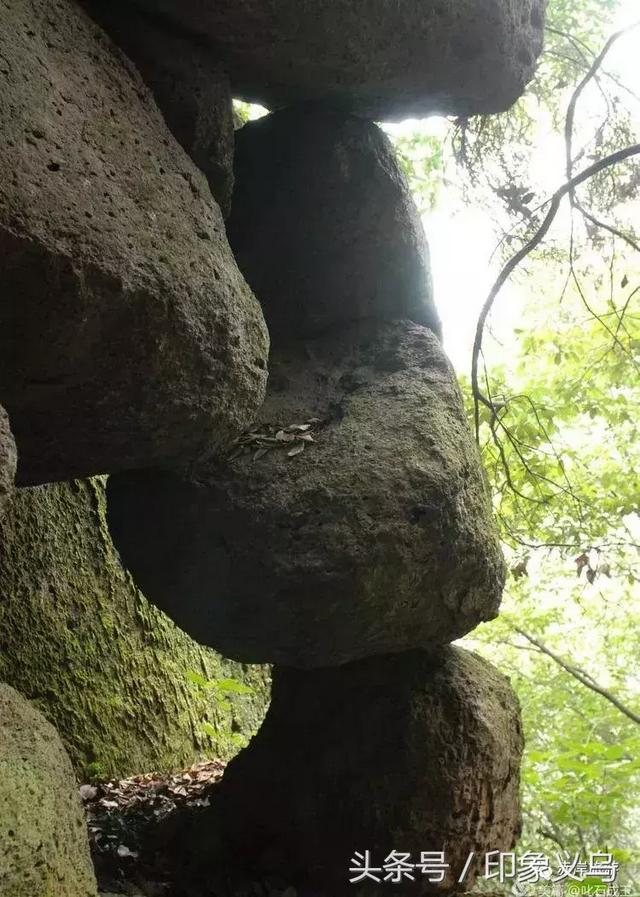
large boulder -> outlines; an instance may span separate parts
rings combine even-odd
[[[370,659],[340,668],[310,671],[275,669],[272,702],[263,726],[247,748],[232,761],[212,796],[211,808],[183,826],[174,843],[180,845],[180,869],[193,878],[210,880],[223,869],[233,877],[233,867],[249,878],[277,878],[299,887],[303,893],[378,897],[385,892],[420,895],[471,889],[488,851],[511,851],[520,832],[519,775],[523,738],[518,701],[506,678],[480,657],[458,648],[446,648],[432,657],[418,651]],[[356,852],[367,852],[380,882],[358,879]],[[405,854],[413,880],[401,875],[394,883],[391,853]],[[422,852],[431,852],[432,868],[424,872],[419,866]],[[462,882],[458,881],[472,852],[471,862]],[[440,877],[437,870],[439,852],[444,854]]]
[[[258,728],[269,701],[269,672],[261,667],[249,668],[226,660],[197,645],[141,595],[121,565],[107,531],[104,483],[96,479],[18,490],[0,527],[0,678],[32,700],[61,734],[78,775],[84,779],[91,774],[122,777],[144,771],[181,769],[204,756],[228,757],[237,751],[237,740],[249,737]]]
[[[17,457],[15,443],[11,431],[8,417],[4,409],[0,405],[0,518],[1,518],[13,493],[17,462]]]
[[[149,87],[171,131],[207,178],[213,195],[225,216],[230,211],[233,183],[234,123],[231,91],[228,77],[210,49],[200,39],[187,37],[174,27],[143,13],[128,2],[118,3],[111,0],[84,0],[92,17],[98,21],[135,64]]]
[[[388,137],[374,124],[352,116],[307,108],[282,111],[247,124],[238,132],[235,163],[236,185],[228,235],[240,267],[262,305],[274,343],[283,335],[306,336],[317,334],[339,324],[370,317],[386,319],[409,318],[440,333],[440,324],[433,299],[428,246],[419,214]]]
[[[198,482],[187,482],[169,474],[129,472],[108,479],[108,521],[118,550],[143,592],[193,637],[238,660],[308,667],[334,665],[370,655],[445,644],[496,615],[503,583],[503,563],[478,455],[467,424],[455,375],[436,338],[427,328],[405,322],[382,324],[368,322],[319,340],[295,342],[272,358],[269,395],[253,429],[227,464],[217,464]]]
[[[237,268],[226,239],[222,216],[202,175],[170,133],[140,75],[76,3],[66,0],[0,0],[0,132],[0,400],[9,412],[19,452],[18,478],[22,485],[151,464],[162,466],[190,463],[228,443],[250,421],[264,394],[268,340],[261,311]]]
[[[236,95],[272,108],[299,101],[322,100],[375,119],[404,118],[434,113],[466,115],[502,111],[517,100],[534,71],[536,59],[542,47],[545,0],[339,0],[317,0],[301,4],[298,0],[137,0],[146,10],[164,13],[171,21],[207,38],[226,62]]]
[[[88,837],[77,787],[69,759],[55,729],[29,703],[10,687],[0,683],[0,892],[7,897],[95,897],[97,890],[89,853]]]

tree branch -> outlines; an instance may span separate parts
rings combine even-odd
[[[566,169],[567,180],[571,179],[573,171],[573,156],[572,151],[573,133],[576,107],[582,93],[591,80],[595,78],[602,64],[610,51],[617,41],[636,28],[640,27],[640,19],[630,25],[612,34],[606,42],[581,81],[577,86],[570,100],[565,120]]]
[[[548,657],[584,686],[603,697],[634,723],[640,726],[640,716],[623,703],[610,692],[601,686],[586,672],[564,660],[541,641],[518,627],[514,626],[515,631],[533,645],[542,653]]]
[[[474,402],[474,417],[476,440],[479,441],[480,418],[480,403],[491,405],[479,390],[478,373],[478,365],[486,321],[496,299],[509,277],[543,240],[548,232],[559,210],[563,198],[577,187],[597,174],[634,156],[640,154],[640,144],[634,144],[608,155],[589,166],[574,176],[557,189],[548,202],[549,209],[541,225],[531,238],[505,265],[501,271],[483,305],[478,319],[472,354],[471,384]]]

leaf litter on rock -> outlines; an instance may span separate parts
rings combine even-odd
[[[324,423],[320,418],[312,417],[301,423],[295,423],[282,427],[275,425],[265,425],[264,432],[249,432],[235,440],[228,460],[232,461],[248,454],[252,454],[252,461],[257,462],[275,449],[287,449],[287,458],[294,458],[303,452],[307,444],[316,442],[315,435],[312,429]]]

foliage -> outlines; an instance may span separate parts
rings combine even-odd
[[[451,152],[463,175],[460,185],[467,202],[482,203],[500,228],[504,226],[504,216],[521,229],[524,240],[539,221],[539,204],[548,194],[548,163],[553,154],[563,165],[565,114],[573,92],[589,69],[611,28],[611,21],[619,5],[618,0],[550,0],[544,47],[535,77],[524,96],[504,115],[456,121],[448,139]],[[633,119],[638,99],[605,64],[597,74],[585,95],[590,114],[578,116],[574,161],[583,165],[633,142]],[[622,170],[594,179],[589,186],[590,197],[606,203],[613,193],[618,204],[623,191],[622,184],[634,167],[628,166]],[[503,253],[509,254],[513,238],[502,244]]]
[[[528,256],[510,286],[523,310],[512,334],[486,335],[480,370],[482,390],[489,400],[481,409],[479,441],[491,482],[510,573],[501,617],[464,640],[509,674],[522,703],[527,743],[523,773],[524,831],[520,849],[546,853],[612,850],[623,866],[621,880],[640,887],[640,724],[640,682],[637,655],[640,633],[637,610],[640,576],[640,503],[637,484],[640,467],[640,255],[637,232],[640,167],[637,158],[595,177],[567,197],[566,206],[544,243]],[[496,259],[506,261],[530,239],[546,212],[545,199],[568,179],[568,154],[573,173],[638,139],[640,106],[629,88],[606,61],[579,93],[575,93],[610,31],[618,0],[550,0],[545,51],[536,77],[525,96],[507,113],[489,118],[449,123],[438,155],[427,141],[423,158],[436,160],[426,182],[405,162],[412,186],[425,207],[460,204],[483,208],[501,237]],[[402,156],[408,147],[416,158],[426,131],[423,126],[398,142]],[[576,95],[576,114],[567,132],[567,110]],[[471,406],[470,385],[462,382]]]
[[[400,132],[394,142],[397,154],[403,170],[412,185],[419,209],[423,214],[435,209],[439,197],[443,174],[443,142],[437,136],[420,131],[420,127],[417,123],[413,132]],[[392,137],[394,132],[390,127]]]
[[[590,307],[598,313],[599,319],[585,311],[577,295],[568,293],[559,307],[556,293],[550,291],[551,301],[533,300],[514,336],[518,342],[516,356],[491,367],[490,390],[495,409],[482,408],[482,444],[484,459],[490,472],[505,543],[525,555],[527,549],[546,545],[577,553],[597,548],[604,557],[616,558],[625,574],[634,577],[634,557],[623,560],[635,543],[628,531],[629,519],[638,509],[637,481],[629,472],[640,469],[640,381],[637,362],[640,346],[640,314],[635,310],[622,312],[628,298],[640,284],[638,276],[615,298],[597,295],[603,289],[596,278],[590,281]],[[537,296],[544,292],[545,271],[534,267],[531,274]]]
[[[634,606],[640,581],[637,472],[640,468],[640,381],[635,360],[640,346],[640,314],[628,310],[621,321],[621,310],[640,281],[637,270],[616,301],[596,276],[591,282],[593,308],[612,325],[606,330],[598,319],[586,312],[577,293],[568,291],[559,307],[557,290],[549,289],[547,300],[539,300],[549,275],[541,258],[531,268],[521,288],[531,287],[532,295],[509,358],[490,368],[491,393],[497,412],[483,407],[481,437],[483,456],[490,476],[510,572],[501,618],[474,634],[474,645],[509,674],[522,703],[527,741],[523,779],[524,824],[523,850],[614,851],[622,864],[624,879],[636,885],[632,863],[639,863],[637,832],[640,819],[640,727],[520,636],[519,629],[538,639],[624,703],[640,713],[640,679],[636,662],[640,628]],[[628,276],[617,273],[616,288]]]
[[[187,676],[188,681],[210,697],[217,711],[217,715],[222,718],[233,716],[234,702],[239,698],[254,695],[254,689],[237,679],[231,678],[209,679],[194,671],[188,671]],[[203,736],[214,739],[227,745],[228,749],[233,752],[245,746],[253,733],[240,733],[219,724],[215,726],[204,719],[201,726]]]

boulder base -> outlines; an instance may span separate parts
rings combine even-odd
[[[282,111],[245,125],[238,133],[235,162],[236,182],[232,215],[229,222],[229,238],[240,267],[261,304],[274,342],[284,336],[312,336],[335,326],[370,317],[389,320],[407,318],[440,332],[440,323],[433,299],[428,246],[419,214],[388,137],[375,124],[347,115],[325,112],[314,107]]]
[[[138,0],[150,13],[162,12],[170,21],[208,39],[223,58],[230,73],[235,95],[274,108],[300,101],[322,100],[373,119],[399,119],[435,113],[465,115],[503,111],[519,97],[535,70],[535,61],[542,47],[545,0],[329,0],[301,3],[293,0]]]
[[[206,879],[228,864],[249,878],[276,877],[302,888],[304,893],[378,897],[387,890],[408,895],[446,894],[456,890],[471,891],[488,851],[509,851],[520,833],[519,770],[523,741],[518,702],[507,680],[487,662],[460,648],[446,648],[432,657],[420,652],[374,658],[337,669],[308,671],[275,669],[272,702],[263,726],[247,748],[231,762],[219,787],[212,793],[212,807],[179,834],[186,854],[179,861]],[[408,857],[412,877],[385,880],[384,864],[393,850]],[[381,883],[366,879],[352,883],[355,853],[368,851]],[[442,876],[416,868],[423,852],[444,853]],[[474,855],[463,884],[457,882],[472,851]]]
[[[0,684],[0,892],[7,897],[95,897],[97,890],[89,853],[87,831],[77,787],[69,759],[55,730],[24,698],[6,685]]]
[[[30,484],[147,465],[169,466],[193,462],[229,443],[251,420],[264,395],[268,341],[261,311],[237,268],[226,239],[223,219],[205,180],[170,133],[139,74],[76,3],[66,0],[0,0],[0,269],[0,400],[9,412],[19,452],[18,482]]]
[[[16,447],[11,431],[8,417],[4,409],[0,405],[0,517],[2,517],[13,492],[17,461]]]
[[[468,428],[455,376],[435,336],[425,328],[405,322],[374,324],[369,322],[324,339],[295,343],[272,359],[269,394],[242,455],[212,468],[201,482],[188,482],[163,473],[132,473],[111,477],[108,484],[108,520],[115,544],[142,591],[197,640],[245,662],[271,662],[302,667],[332,666],[371,655],[445,644],[497,614],[503,582],[503,563],[478,455]],[[305,439],[312,433],[316,442],[291,441],[291,428]]]

